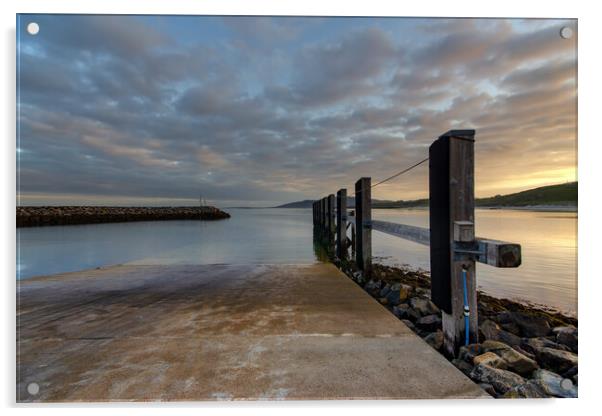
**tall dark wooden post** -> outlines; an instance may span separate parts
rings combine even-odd
[[[365,177],[358,180],[355,185],[355,205],[356,227],[356,263],[358,268],[362,271],[365,278],[371,278],[372,269],[371,247],[372,249],[371,230],[372,226],[371,221],[371,178]]]
[[[347,258],[346,230],[347,228],[347,189],[340,189],[337,193],[337,210],[336,233],[336,254],[339,259],[343,260]]]
[[[325,198],[322,198],[320,202],[321,202],[321,231],[323,232],[325,231],[326,223],[326,202]]]
[[[327,230],[328,240],[329,245],[334,245],[334,241],[336,226],[335,222],[336,216],[335,197],[332,193],[327,197],[328,217],[328,226]]]
[[[444,351],[450,356],[455,356],[460,346],[464,344],[465,336],[463,270],[466,270],[467,295],[469,311],[469,324],[470,342],[478,342],[478,320],[477,311],[475,261],[469,256],[460,256],[453,252],[458,243],[469,244],[474,241],[474,130],[452,130],[440,136],[431,146],[429,150],[430,223],[431,277],[431,296],[433,301],[442,311],[444,339]]]

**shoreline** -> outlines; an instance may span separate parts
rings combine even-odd
[[[16,208],[16,228],[29,227],[109,223],[124,222],[177,220],[218,220],[230,218],[230,214],[212,206],[200,207],[117,207],[95,206],[21,206]]]
[[[556,311],[551,311],[507,299],[494,297],[477,290],[479,325],[478,343],[461,347],[456,357],[445,357],[456,367],[493,397],[498,398],[578,397],[578,319]],[[433,348],[443,355],[443,338],[441,312],[430,299],[430,278],[425,272],[373,263],[373,277],[369,280],[364,279],[361,272],[357,270],[353,261],[342,262],[335,259],[334,264],[371,296],[405,324]]]

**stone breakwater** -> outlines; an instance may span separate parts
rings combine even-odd
[[[114,207],[92,206],[34,206],[30,207],[17,207],[16,218],[17,227],[24,227],[102,223],[143,221],[188,220],[217,220],[230,218],[229,214],[214,207]]]
[[[479,343],[461,347],[456,357],[447,357],[454,365],[494,398],[508,398],[577,397],[578,381],[578,320],[559,313],[553,313],[505,299],[500,300],[478,291]],[[337,266],[438,352],[443,353],[443,340],[441,311],[430,299],[430,279],[428,274],[375,264],[372,280],[366,280],[351,262],[347,263],[335,262]]]

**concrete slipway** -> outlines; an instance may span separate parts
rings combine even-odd
[[[312,265],[180,265],[160,266],[126,265],[31,279],[19,283],[17,297],[17,401],[148,401],[244,399],[400,399],[489,397],[483,391],[332,265],[321,263]],[[27,392],[29,383],[37,383],[40,392],[33,395]]]

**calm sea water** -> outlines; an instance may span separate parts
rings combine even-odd
[[[17,230],[17,279],[124,263],[139,264],[294,263],[311,263],[317,261],[313,248],[311,209],[229,209],[232,219],[213,222],[182,221],[144,222],[24,228]],[[577,218],[576,213],[553,213],[501,210],[476,210],[476,230],[478,236],[521,243],[523,251],[523,263],[518,269],[498,269],[483,265],[477,266],[477,277],[480,288],[491,294],[549,306],[572,314],[576,314],[577,302],[576,240]],[[429,262],[429,248],[377,232],[373,232],[374,254],[381,263],[400,264],[428,270]],[[373,218],[428,227],[428,210],[374,210]]]

